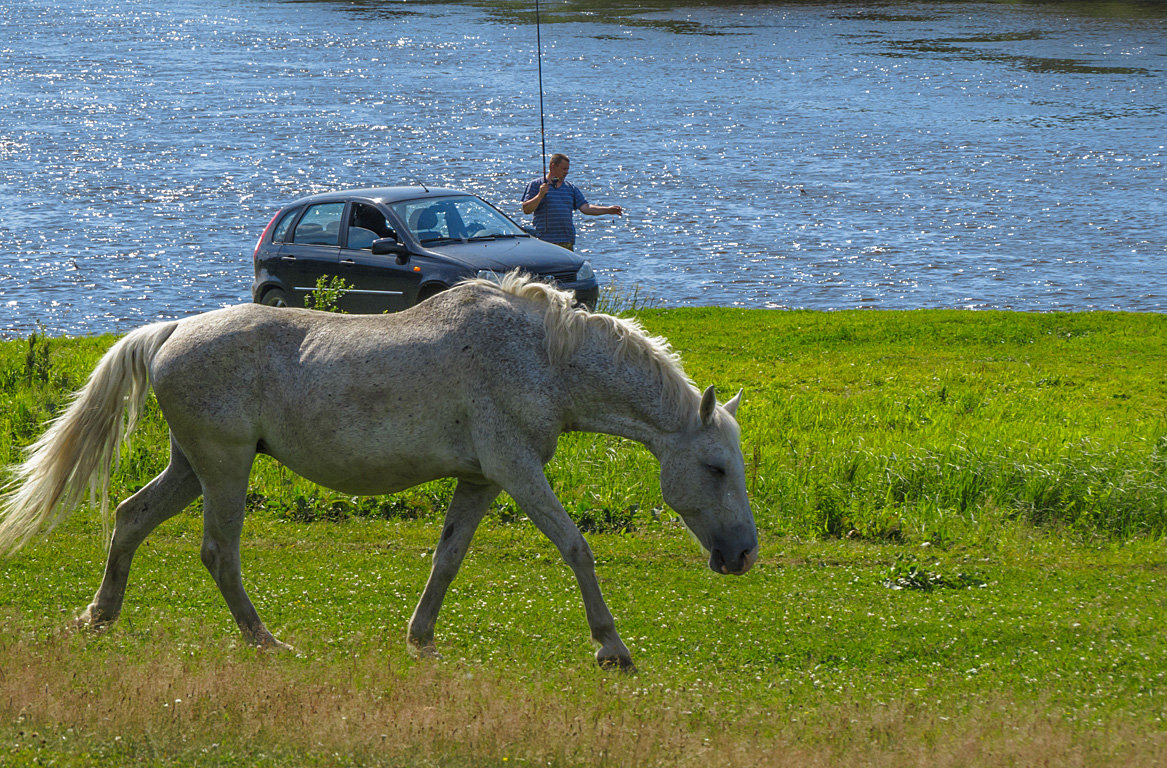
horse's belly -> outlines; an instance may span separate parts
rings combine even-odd
[[[315,483],[345,493],[357,495],[377,495],[397,492],[431,480],[447,477],[479,477],[482,469],[475,459],[460,452],[438,451],[398,451],[376,454],[353,452],[333,452],[326,450],[313,450],[306,454],[294,451],[269,451],[274,458],[297,474]]]

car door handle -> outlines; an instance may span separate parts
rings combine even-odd
[[[342,259],[341,262],[342,264],[351,265],[355,265],[355,260],[353,259]]]
[[[282,261],[296,261],[296,257],[291,255],[284,255],[280,257]]]

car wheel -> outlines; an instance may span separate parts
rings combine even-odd
[[[277,288],[272,288],[264,293],[261,300],[261,304],[276,307],[285,307],[289,306],[286,293],[282,290]]]
[[[418,304],[438,294],[447,289],[445,285],[438,284],[436,285],[429,285],[422,288],[418,294]]]

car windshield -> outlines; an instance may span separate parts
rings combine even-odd
[[[502,213],[478,198],[470,195],[453,196],[404,201],[391,206],[394,212],[421,244],[431,244],[444,241],[465,241],[527,236],[526,232]]]

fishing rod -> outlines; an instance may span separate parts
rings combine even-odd
[[[538,76],[540,119],[541,141],[541,157],[544,179],[547,175],[545,134],[542,71],[541,26],[539,0],[535,0],[537,37],[537,54]]]

